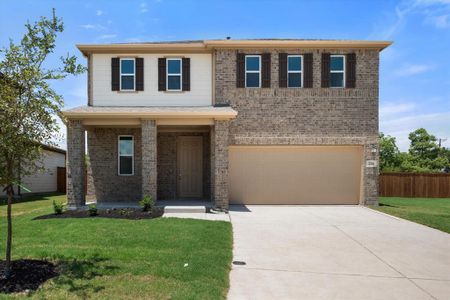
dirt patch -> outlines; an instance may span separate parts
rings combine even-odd
[[[162,216],[164,212],[163,208],[159,207],[154,208],[152,212],[145,212],[140,209],[134,209],[130,208],[126,209],[112,209],[98,210],[96,216],[91,216],[87,210],[80,210],[66,211],[61,214],[50,214],[36,217],[34,220],[46,219],[73,218],[107,218],[128,219],[132,220],[149,219],[157,218]]]
[[[59,275],[54,264],[46,261],[25,259],[19,260],[12,261],[12,271],[10,279],[5,279],[5,261],[0,261],[0,293],[8,293],[29,292],[37,290],[44,282]]]

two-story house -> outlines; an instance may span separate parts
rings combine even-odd
[[[68,202],[71,209],[85,205],[85,131],[96,198],[99,204],[136,203],[146,194],[158,199],[210,199],[217,208],[227,209],[229,204],[376,204],[378,195],[378,131],[379,53],[391,42],[376,41],[307,40],[217,40],[76,46],[88,60],[88,97],[86,106],[66,110],[68,157],[67,164]]]

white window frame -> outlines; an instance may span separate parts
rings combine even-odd
[[[119,135],[118,138],[118,153],[117,151],[118,157],[118,175],[121,176],[134,176],[134,136],[132,135]],[[120,158],[121,156],[128,157],[132,157],[132,170],[131,174],[121,174],[120,171]],[[121,155],[120,152],[120,141],[122,137],[131,137],[132,144],[132,148],[131,155]]]
[[[120,91],[127,92],[132,92],[136,91],[136,62],[135,58],[131,57],[122,57],[124,58],[120,58],[120,62],[119,66],[120,72]],[[132,60],[133,62],[134,68],[133,66],[134,72],[133,74],[123,73],[122,72],[122,63],[120,63],[124,60]],[[133,76],[134,81],[133,88],[134,89],[122,89],[122,76]]]
[[[304,85],[303,79],[304,81],[303,70],[303,55],[288,55],[287,58],[287,87],[290,88],[303,88],[303,83]],[[295,58],[296,57],[300,57],[301,59],[301,70],[299,71],[293,70],[295,71],[289,71],[289,58],[291,57]],[[300,85],[299,87],[295,86],[296,87],[290,87],[289,84],[289,74],[292,73],[300,73]]]
[[[245,63],[245,67],[244,65],[245,71],[245,87],[248,88],[261,88],[261,80],[262,82],[261,73],[261,67],[262,69],[261,62],[261,55],[245,55],[245,59],[244,57]],[[259,75],[259,82],[258,87],[247,87],[247,74],[250,73],[258,73]],[[257,57],[259,60],[259,70],[256,71],[252,70],[247,71],[247,57],[251,58],[252,57]]]
[[[183,68],[182,63],[182,58],[166,58],[166,91],[182,91],[183,86],[182,72]],[[169,79],[168,81],[169,75],[172,76],[180,76],[180,88],[178,89],[169,89]],[[179,61],[180,63],[180,73],[169,73],[169,61],[172,61]]]
[[[346,59],[345,55],[337,54],[335,55],[330,55],[330,88],[345,88],[346,86]],[[331,84],[331,73],[343,73],[343,85],[338,87],[332,87]],[[336,70],[331,70],[331,58],[333,57],[342,57],[343,59],[343,69],[342,71]]]

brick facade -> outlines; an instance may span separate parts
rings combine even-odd
[[[77,209],[83,207],[85,203],[84,180],[85,182],[85,131],[81,120],[70,120],[67,124],[67,162],[66,160],[67,168],[67,193],[68,209]]]
[[[88,151],[94,184],[95,197],[99,203],[112,202],[135,202],[141,200],[142,167],[141,130],[138,128],[94,128],[88,130]],[[118,139],[119,135],[132,135],[134,140],[134,175],[130,176],[122,176],[118,175]]]
[[[378,162],[378,84],[379,54],[378,50],[340,49],[290,49],[286,50],[266,49],[216,49],[215,54],[215,101],[219,104],[228,104],[238,112],[238,117],[230,122],[229,137],[229,144],[252,145],[359,145],[364,146],[362,204],[377,204],[378,194],[378,168],[365,168],[365,162],[370,159]],[[334,54],[356,53],[356,88],[348,89],[321,88],[321,55],[324,51]],[[250,54],[271,53],[271,88],[236,88],[236,52]],[[279,51],[291,54],[313,53],[313,88],[279,88],[278,75],[279,64],[278,59]]]
[[[227,209],[229,201],[228,180],[228,145],[360,145],[363,149],[361,198],[361,204],[378,204],[378,167],[366,167],[368,160],[378,162],[378,103],[379,51],[368,49],[291,49],[287,50],[267,49],[214,49],[214,104],[228,104],[238,112],[237,118],[230,121],[216,120],[209,133],[157,132],[156,120],[142,120],[140,128],[88,128],[88,146],[97,202],[137,201],[147,194],[159,199],[177,199],[176,138],[181,135],[202,135],[204,146],[203,193],[205,198],[211,198],[217,208]],[[84,205],[85,200],[83,191],[84,177],[84,129],[80,120],[70,120],[68,128],[68,205],[75,208]],[[323,52],[335,54],[356,53],[356,88],[321,88],[321,56]],[[271,53],[271,77],[270,88],[236,88],[236,52],[251,54]],[[279,68],[278,55],[281,51],[290,54],[313,53],[313,88],[279,88],[278,76]],[[117,150],[118,135],[134,135],[134,176],[119,176]]]

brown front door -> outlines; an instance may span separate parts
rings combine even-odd
[[[178,196],[182,198],[185,197],[203,197],[202,192],[203,188],[202,183],[202,165],[203,151],[202,147],[203,141],[201,136],[179,136],[177,142],[177,160]]]

